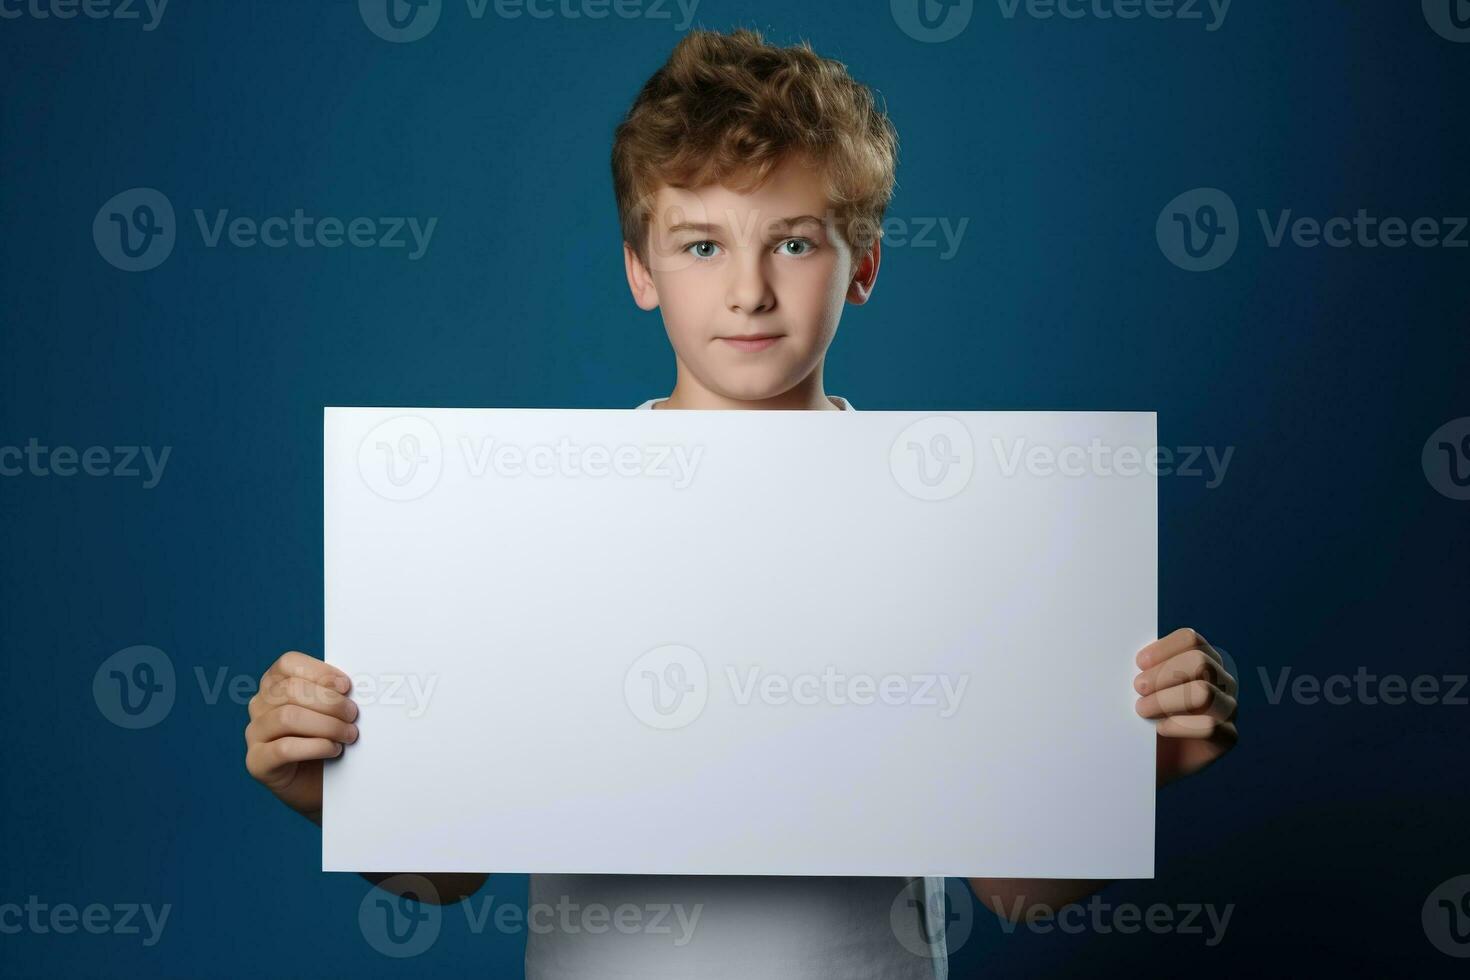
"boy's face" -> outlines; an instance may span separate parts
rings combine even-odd
[[[693,190],[660,187],[654,202],[645,265],[625,244],[625,261],[634,298],[645,311],[659,307],[679,365],[678,386],[718,398],[749,401],[777,398],[812,378],[820,389],[822,359],[836,332],[844,302],[866,303],[878,268],[879,245],[857,257],[836,228],[820,175],[794,158],[783,163],[759,189],[743,194],[716,184]]]

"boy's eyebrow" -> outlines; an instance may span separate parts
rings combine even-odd
[[[701,233],[706,233],[724,230],[722,225],[690,222],[679,222],[668,227],[666,232],[673,233],[683,231],[691,231]],[[821,220],[814,215],[799,215],[801,216],[773,219],[769,222],[773,226],[782,226],[789,227],[808,222],[821,224]]]

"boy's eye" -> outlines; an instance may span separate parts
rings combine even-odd
[[[792,238],[781,242],[776,248],[787,250],[784,254],[795,256],[805,255],[816,247],[811,240],[803,238]],[[714,257],[719,252],[720,246],[714,242],[707,239],[689,244],[685,247],[685,251],[690,252],[698,258],[707,259]]]
[[[778,247],[783,249],[789,246],[797,246],[797,251],[788,251],[784,254],[793,255],[802,255],[806,254],[815,248],[814,243],[807,239],[803,238],[793,238],[782,242]]]

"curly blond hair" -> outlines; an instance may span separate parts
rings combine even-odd
[[[840,62],[818,56],[806,41],[788,48],[768,44],[757,30],[738,29],[728,34],[695,29],[681,39],[665,64],[647,81],[615,133],[611,164],[623,238],[645,264],[652,201],[659,187],[694,188],[718,183],[743,194],[761,186],[776,168],[794,155],[822,172],[838,230],[859,256],[876,241],[894,188],[898,143],[896,131],[870,89],[854,80]]]

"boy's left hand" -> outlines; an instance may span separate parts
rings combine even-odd
[[[1140,671],[1133,685],[1139,696],[1135,706],[1141,717],[1161,719],[1157,727],[1157,784],[1161,786],[1204,769],[1233,748],[1238,738],[1235,721],[1238,685],[1216,650],[1193,629],[1182,628],[1145,646],[1135,658]]]

